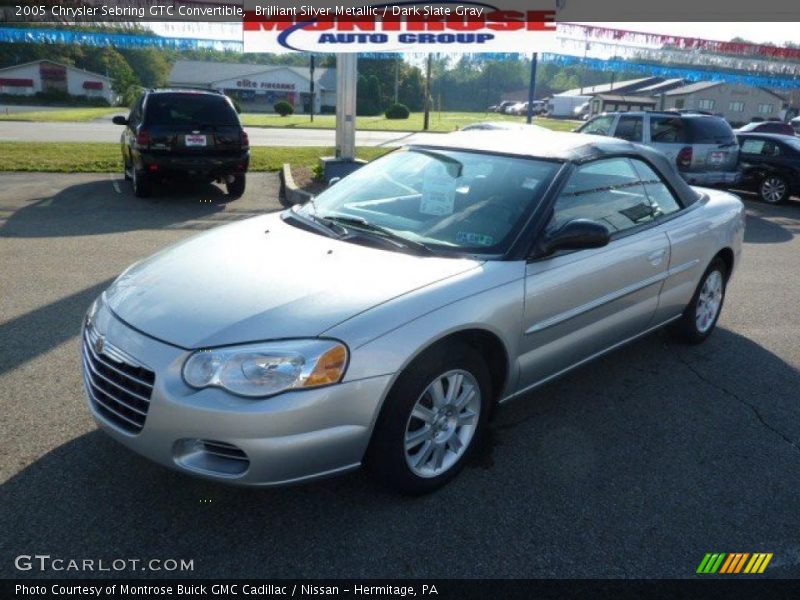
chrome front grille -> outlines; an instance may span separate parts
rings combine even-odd
[[[145,423],[156,374],[139,365],[105,342],[90,325],[84,330],[83,351],[84,380],[93,408],[105,419],[124,431],[135,434],[141,431]]]

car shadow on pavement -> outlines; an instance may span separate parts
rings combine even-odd
[[[113,279],[106,280],[4,322],[0,323],[0,339],[7,343],[0,344],[0,375],[10,371],[65,342],[79,335],[83,316],[94,299],[98,297],[111,283]]]
[[[0,225],[0,237],[37,237],[95,235],[147,229],[175,228],[203,229],[232,220],[264,213],[255,211],[244,211],[229,207],[230,216],[222,214],[231,199],[221,188],[213,184],[179,181],[158,186],[152,197],[143,199],[134,197],[129,183],[121,179],[102,178],[69,186],[51,196],[32,199],[22,208],[5,215],[5,222]]]
[[[18,572],[12,567],[14,555],[44,553],[63,558],[193,558],[194,570],[178,577],[491,577],[692,576],[698,560],[713,547],[776,552],[773,573],[796,569],[781,552],[800,527],[795,494],[800,481],[800,419],[796,411],[797,370],[757,343],[721,328],[701,347],[680,347],[658,332],[578,370],[501,409],[491,428],[491,443],[480,450],[485,453],[445,488],[427,497],[401,498],[372,485],[361,472],[297,487],[266,489],[228,487],[177,473],[146,461],[95,429],[56,448],[15,474],[0,489],[0,551],[4,576],[81,577],[80,572]],[[58,427],[58,414],[42,415],[42,428]],[[160,573],[113,573],[109,576],[156,576]]]
[[[795,235],[800,234],[800,204],[794,202],[786,204],[774,206],[756,202],[746,202],[747,215],[744,241],[748,243],[764,244],[781,243],[791,241]]]

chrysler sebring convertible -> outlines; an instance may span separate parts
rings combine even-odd
[[[568,133],[500,131],[454,133],[392,152],[343,179],[305,205],[227,225],[186,240],[130,267],[90,306],[82,331],[83,371],[90,410],[101,428],[130,449],[165,466],[218,481],[258,486],[295,483],[346,472],[364,465],[375,478],[403,493],[430,492],[455,476],[473,451],[495,407],[629,341],[664,326],[687,343],[700,343],[712,333],[722,308],[726,287],[739,262],[744,230],[743,203],[727,192],[689,187],[660,152],[622,140]]]

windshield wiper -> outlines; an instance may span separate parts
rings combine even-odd
[[[337,238],[341,238],[344,232],[331,227],[331,224],[324,221],[318,217],[313,215],[306,215],[290,209],[286,211],[281,215],[284,220],[292,220],[298,226],[307,230],[320,233],[328,237]]]
[[[388,229],[369,222],[363,218],[343,215],[326,215],[322,217],[316,217],[322,220],[345,225],[364,232],[376,234],[389,240],[400,246],[417,251],[419,254],[431,255],[436,253],[432,249],[423,243],[411,240],[399,235]]]

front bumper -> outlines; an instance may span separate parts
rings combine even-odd
[[[243,485],[264,486],[294,483],[327,476],[358,468],[367,447],[376,416],[392,379],[391,375],[353,381],[317,389],[285,393],[262,400],[241,398],[217,389],[194,390],[184,383],[181,376],[183,362],[190,352],[150,338],[132,329],[112,315],[104,305],[94,317],[92,327],[105,338],[106,348],[131,357],[156,374],[146,418],[140,432],[130,433],[99,410],[87,386],[87,398],[91,412],[101,429],[128,448],[162,465],[210,479]]]
[[[740,171],[705,171],[701,172],[679,171],[680,175],[691,185],[708,186],[731,186],[740,182],[742,176]]]

